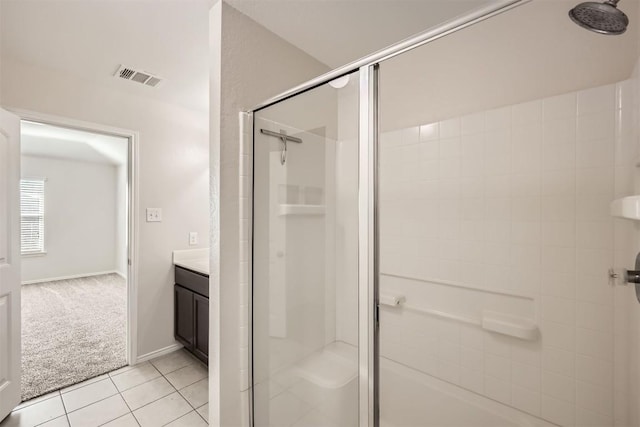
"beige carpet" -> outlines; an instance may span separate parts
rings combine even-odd
[[[94,377],[126,365],[126,281],[116,274],[98,276],[42,283],[22,286],[22,399],[26,400]]]

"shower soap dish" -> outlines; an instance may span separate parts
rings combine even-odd
[[[640,196],[635,195],[614,200],[610,206],[610,212],[612,216],[622,218],[634,220],[640,220]]]
[[[538,327],[529,319],[511,316],[500,313],[489,311],[482,311],[482,328],[486,330],[514,337],[525,340],[532,341],[536,340],[539,335]]]

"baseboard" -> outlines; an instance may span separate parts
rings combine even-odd
[[[119,271],[114,271],[114,273],[118,275],[122,278],[126,280],[127,279],[126,274]]]
[[[171,353],[183,347],[183,344],[176,343],[171,345],[155,351],[142,355],[138,356],[134,364],[138,364],[167,354]]]
[[[109,271],[89,273],[86,273],[74,275],[65,276],[49,278],[40,279],[24,281],[21,282],[21,285],[26,285],[46,282],[62,280],[66,280],[87,277],[103,275],[110,274],[120,274],[116,271],[113,270]]]

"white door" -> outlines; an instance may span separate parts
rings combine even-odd
[[[20,290],[20,225],[19,194],[20,164],[20,122],[18,117],[0,109],[0,420],[6,417],[20,402],[21,361]]]

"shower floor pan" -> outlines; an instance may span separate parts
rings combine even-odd
[[[380,358],[380,427],[557,427],[555,425],[506,405],[388,359]],[[349,427],[358,425],[358,405],[357,348],[343,342],[334,342],[312,354],[293,367],[280,372],[271,380],[277,388],[272,393],[270,425],[274,427],[297,427],[324,426]]]
[[[421,372],[385,358],[380,359],[380,426],[385,427],[406,427],[411,426],[440,427],[554,427],[555,425],[506,405],[479,395]]]

